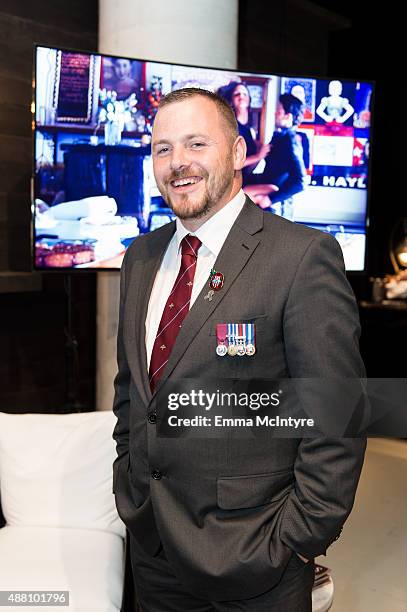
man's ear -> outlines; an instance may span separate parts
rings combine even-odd
[[[236,139],[233,146],[234,170],[241,170],[243,167],[246,160],[247,147],[245,141],[243,137],[239,135]]]

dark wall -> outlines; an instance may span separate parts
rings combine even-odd
[[[32,160],[31,118],[30,109],[31,99],[33,43],[97,50],[98,0],[42,0],[35,2],[28,0],[1,0],[0,7],[0,278],[0,390],[0,410],[9,412],[46,411],[52,412],[60,410],[66,399],[65,380],[65,331],[67,302],[65,288],[66,274],[43,275],[41,291],[29,291],[33,284],[27,276],[7,273],[12,268],[27,269],[30,258],[30,183]],[[73,314],[73,327],[80,344],[78,369],[81,373],[79,396],[88,409],[94,407],[95,335],[95,276],[90,274],[75,276],[73,284],[74,301]],[[16,286],[24,292],[6,293],[8,289],[14,291]]]
[[[239,68],[246,69],[305,74],[327,77],[364,79],[376,81],[371,169],[370,226],[368,236],[368,269],[365,275],[350,275],[350,279],[359,297],[366,297],[370,294],[369,277],[392,272],[388,254],[388,238],[394,222],[402,215],[407,215],[403,185],[403,138],[397,125],[403,122],[403,108],[400,96],[403,82],[400,61],[404,54],[403,21],[395,19],[391,11],[375,11],[371,3],[366,0],[360,0],[356,3],[349,0],[335,0],[312,2],[296,0],[278,0],[268,3],[258,0],[240,0]]]
[[[346,76],[373,79],[376,83],[371,163],[370,222],[368,237],[368,277],[393,273],[388,252],[388,243],[392,228],[400,217],[407,217],[407,209],[405,189],[405,144],[404,140],[405,104],[404,82],[405,28],[403,21],[394,9],[381,7],[375,11],[373,4],[363,1],[351,6],[349,2],[345,2],[345,8],[353,12],[351,29],[332,35],[329,47],[328,64],[332,73],[346,70]],[[362,334],[361,347],[368,373],[371,377],[406,377],[405,359],[399,358],[404,352],[407,341],[407,311],[395,308],[365,308],[361,309]]]
[[[239,0],[239,36],[238,63],[239,69],[246,70],[294,74],[325,75],[327,71],[328,49],[330,34],[335,31],[350,26],[350,21],[339,14],[327,10],[306,0],[275,0],[268,2],[261,0]]]
[[[68,347],[68,317],[67,274],[51,274],[43,277],[43,290],[39,292],[12,293],[0,295],[0,332],[2,357],[0,361],[0,410],[6,412],[58,412],[64,410],[69,397],[76,389],[66,380],[71,366],[74,371],[78,385],[76,395],[86,410],[94,409],[95,382],[95,314],[96,302],[94,274],[72,275],[72,334],[79,347],[76,355]]]
[[[379,15],[366,10],[361,14],[360,8],[355,13],[351,29],[333,34],[330,42],[328,60],[331,72],[341,74],[346,70],[346,76],[375,80],[376,84],[371,164],[371,179],[370,226],[368,248],[369,273],[373,275],[380,275],[393,272],[388,255],[388,238],[394,224],[401,215],[407,216],[407,209],[405,189],[405,146],[403,134],[405,95],[402,91],[404,83],[404,69],[401,59],[405,56],[404,25],[389,11],[380,11]]]
[[[404,113],[404,43],[405,37],[403,20],[395,18],[394,10],[376,9],[368,0],[321,0],[313,2],[290,0],[278,0],[268,3],[257,0],[240,0],[239,65],[241,69],[310,74],[331,78],[351,78],[376,81],[376,87],[371,155],[371,182],[370,189],[367,270],[364,274],[348,274],[358,300],[370,299],[371,293],[370,277],[393,273],[388,254],[388,241],[392,227],[399,217],[407,215],[404,184],[404,139],[403,135]],[[361,349],[369,377],[390,377],[405,376],[405,362],[396,356],[403,353],[407,338],[407,319],[405,310],[360,307],[362,328]]]

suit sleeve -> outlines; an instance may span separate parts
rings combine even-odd
[[[316,238],[309,244],[300,264],[289,292],[284,315],[284,338],[290,376],[294,378],[365,378],[365,370],[359,351],[360,326],[356,302],[351,288],[345,276],[342,253],[338,242],[328,234],[321,233],[320,237]],[[337,538],[352,508],[364,458],[366,438],[302,438],[294,468],[295,476],[295,486],[288,497],[281,523],[280,537],[285,545],[309,559],[325,553],[328,546]]]
[[[117,340],[117,355],[118,371],[114,381],[115,392],[113,406],[113,411],[117,418],[117,422],[113,432],[113,437],[116,442],[117,457],[113,466],[113,490],[114,492],[115,475],[117,471],[119,461],[128,453],[129,447],[129,411],[130,399],[129,395],[130,377],[130,372],[127,361],[123,340],[123,318],[124,302],[126,290],[126,271],[127,251],[122,264],[120,279],[120,294],[119,317]]]

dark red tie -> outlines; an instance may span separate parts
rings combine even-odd
[[[180,329],[183,321],[189,310],[193,283],[196,267],[198,250],[201,245],[201,241],[197,237],[188,235],[183,238],[181,243],[182,253],[180,270],[174,284],[163,311],[162,317],[159,325],[151,356],[149,373],[150,387],[153,393],[157,383],[163,372]]]

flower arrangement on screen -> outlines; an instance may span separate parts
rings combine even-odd
[[[113,90],[102,89],[99,96],[100,106],[98,120],[99,125],[107,123],[117,123],[123,130],[124,125],[132,120],[137,111],[137,107],[138,101],[135,93],[133,93],[125,100],[121,101],[117,100],[117,93]]]

